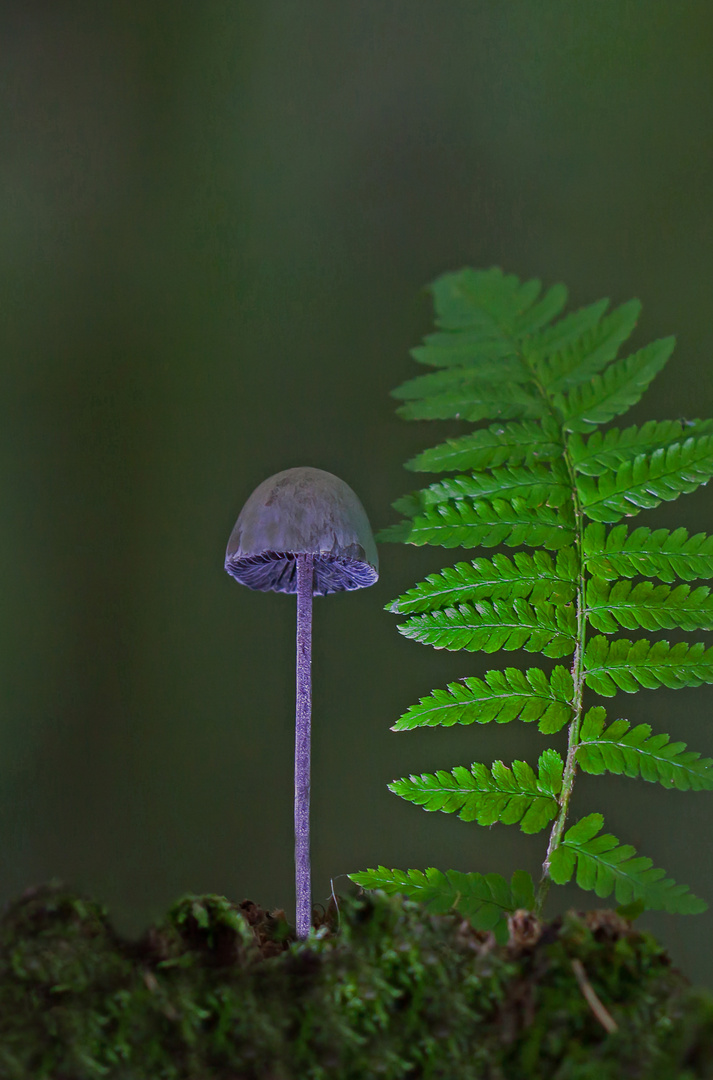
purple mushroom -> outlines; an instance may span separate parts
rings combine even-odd
[[[348,485],[330,472],[308,467],[297,467],[275,474],[258,486],[245,503],[229,539],[224,569],[238,581],[255,590],[297,593],[297,672],[294,817],[295,827],[296,912],[297,937],[306,939],[311,925],[311,897],[309,828],[310,773],[312,596],[367,587],[378,580],[378,555],[369,522],[360,500]]]

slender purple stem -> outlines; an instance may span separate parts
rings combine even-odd
[[[298,938],[303,939],[308,936],[311,925],[311,888],[309,816],[310,802],[311,677],[312,599],[313,591],[314,555],[297,553],[297,628],[295,774],[294,813],[295,835],[296,926]]]

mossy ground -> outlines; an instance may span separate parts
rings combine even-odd
[[[501,946],[457,915],[431,916],[417,903],[375,892],[344,898],[317,919],[313,937],[298,943],[282,912],[268,913],[248,900],[237,906],[218,896],[185,896],[139,942],[124,941],[115,933],[102,906],[53,883],[30,891],[8,908],[0,922],[0,1080],[305,1080],[389,1078],[601,1080],[624,1077],[681,1080],[713,1076],[713,997],[690,988],[655,940],[612,912],[570,913],[542,926],[524,912],[511,919],[509,943]]]

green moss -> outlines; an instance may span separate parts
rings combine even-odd
[[[238,1080],[362,1080],[369,1077],[516,1080],[628,1077],[680,1080],[713,1074],[713,997],[689,988],[655,940],[612,912],[569,913],[545,927],[521,913],[511,922],[509,943],[502,947],[457,915],[432,916],[414,902],[377,893],[344,898],[317,922],[312,938],[298,943],[282,912],[270,914],[248,901],[236,906],[219,896],[185,897],[138,942],[125,942],[113,931],[104,908],[55,884],[31,891],[7,910],[0,924],[0,1077],[4,1080]]]

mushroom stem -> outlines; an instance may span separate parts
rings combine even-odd
[[[311,885],[309,820],[310,798],[311,681],[312,598],[313,594],[314,560],[313,554],[297,554],[297,638],[296,693],[295,772],[294,816],[295,838],[296,924],[298,938],[303,939],[308,936],[311,925]]]

